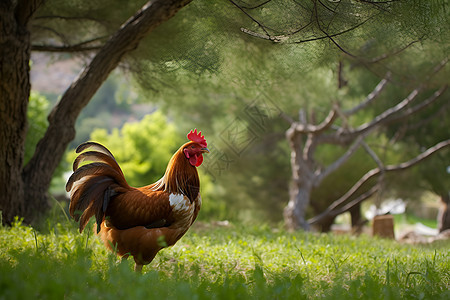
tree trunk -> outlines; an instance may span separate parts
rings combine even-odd
[[[349,210],[351,217],[351,223],[352,227],[357,226],[361,223],[362,216],[361,213],[361,204],[357,204],[350,209]]]
[[[353,233],[360,234],[362,231],[364,224],[368,221],[363,218],[361,211],[361,205],[360,203],[349,209],[349,210],[351,217],[351,225]]]
[[[446,230],[450,229],[450,192],[446,192],[448,193],[441,195],[441,207],[439,208],[438,219],[438,228],[439,232],[442,232]]]
[[[75,122],[80,113],[111,72],[116,67],[126,54],[134,50],[145,36],[160,24],[173,16],[180,9],[192,0],[154,0],[149,2],[120,28],[99,51],[73,84],[68,89],[48,117],[49,126],[44,136],[37,146],[34,155],[22,171],[26,122],[26,113],[30,90],[29,74],[30,42],[29,34],[25,27],[16,24],[16,20],[22,19],[26,16],[30,17],[41,1],[35,1],[0,1],[0,75],[0,111],[2,121],[0,127],[0,208],[3,212],[3,222],[10,223],[17,215],[25,218],[26,223],[32,222],[49,208],[47,193],[53,174],[61,159],[69,142],[75,137]],[[11,12],[17,2],[16,16]]]
[[[299,230],[297,229],[309,230],[309,225],[306,219],[306,210],[309,204],[310,196],[311,189],[306,185],[299,183],[293,182],[290,193],[290,199],[287,205],[284,210],[284,217],[286,226],[290,230]]]
[[[328,217],[323,219],[318,223],[313,227],[317,227],[319,231],[325,233],[330,232],[334,223],[335,219],[335,217],[331,216]]]
[[[30,91],[29,63],[30,57],[30,34],[25,23],[21,23],[15,12],[15,1],[0,1],[0,8],[0,131],[0,209],[3,221],[10,224],[16,215],[22,215],[25,207],[24,196],[24,186],[21,173],[24,159],[24,151],[27,123],[27,110]]]
[[[284,210],[284,218],[286,227],[290,230],[299,230],[297,229],[309,230],[309,225],[306,219],[306,211],[309,205],[311,193],[313,186],[312,174],[309,172],[309,168],[305,163],[302,151],[302,143],[303,145],[302,135],[297,133],[292,127],[285,133],[289,141],[291,149],[291,155],[292,183],[290,189],[290,200]]]

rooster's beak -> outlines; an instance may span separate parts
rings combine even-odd
[[[209,149],[205,147],[206,148],[201,148],[201,152],[204,153],[210,153]]]

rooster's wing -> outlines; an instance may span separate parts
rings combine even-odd
[[[137,189],[133,189],[122,194],[117,195],[108,205],[105,215],[105,221],[110,223],[118,229],[126,229],[138,226],[144,226],[148,228],[166,227],[171,225],[174,221],[174,214],[173,214],[169,199],[169,193],[162,191],[154,191],[143,188],[139,188]]]

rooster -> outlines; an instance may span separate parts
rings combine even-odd
[[[135,271],[141,272],[143,265],[149,264],[161,249],[175,244],[187,231],[195,220],[201,207],[200,186],[199,177],[196,168],[202,164],[203,158],[202,153],[209,153],[205,138],[196,130],[190,131],[187,136],[190,141],[181,146],[172,157],[169,162],[163,177],[154,183],[140,188],[131,187],[127,182],[120,167],[111,152],[103,146],[94,142],[87,142],[80,145],[76,150],[79,155],[75,160],[73,166],[73,172],[66,185],[66,189],[70,194],[70,214],[79,224],[79,229],[81,233],[91,217],[95,216],[97,225],[96,230],[106,247],[124,259],[131,255],[135,261]],[[85,160],[91,163],[80,166]]]

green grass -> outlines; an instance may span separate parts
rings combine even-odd
[[[427,219],[418,217],[412,214],[396,214],[398,215],[394,215],[395,224],[406,225],[412,225],[418,223],[422,223],[422,224],[431,228],[437,228],[437,219]]]
[[[174,247],[163,250],[150,265],[144,266],[144,275],[134,274],[132,259],[119,263],[117,258],[109,253],[92,233],[79,234],[73,223],[64,222],[55,224],[48,222],[48,229],[40,232],[16,222],[12,228],[0,227],[0,299],[190,299],[318,299],[449,299],[450,264],[449,243],[445,242],[426,246],[401,245],[396,242],[368,237],[338,236],[330,234],[290,233],[265,227],[248,228],[235,225],[229,228],[198,226],[189,232]]]

